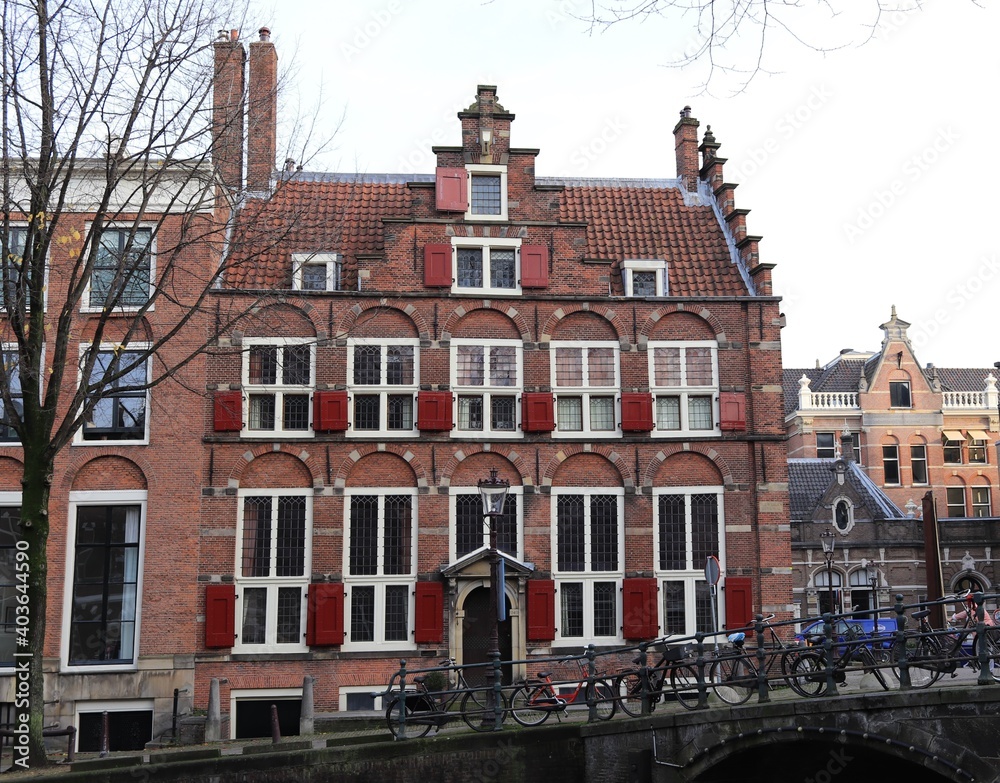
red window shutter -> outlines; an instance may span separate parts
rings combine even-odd
[[[307,626],[306,641],[309,646],[327,646],[342,645],[344,641],[344,583],[315,583],[309,585],[307,608]]]
[[[424,285],[430,287],[450,287],[452,283],[452,248],[450,244],[427,244],[424,249]]]
[[[313,430],[319,432],[344,431],[348,429],[348,391],[316,391],[313,396]]]
[[[205,638],[204,642],[206,648],[221,648],[232,647],[235,642],[235,602],[236,598],[235,585],[231,584],[211,584],[206,586],[205,623]]]
[[[242,428],[242,393],[238,391],[217,391],[214,396],[214,432],[239,432]]]
[[[532,641],[552,641],[555,637],[555,585],[553,580],[540,580],[532,579],[527,582],[527,640]]]
[[[521,288],[544,288],[548,286],[549,282],[548,268],[549,264],[549,255],[547,246],[541,245],[521,245]]]
[[[550,432],[555,429],[554,410],[554,399],[552,393],[523,393],[522,398],[522,430],[526,432]]]
[[[467,188],[468,176],[465,168],[453,168],[439,167],[436,171],[436,206],[439,211],[460,212],[465,212],[468,208]]]
[[[657,606],[657,580],[653,578],[631,578],[623,580],[623,635],[626,640],[640,640],[651,639],[658,636],[659,628]]]
[[[720,397],[720,427],[722,431],[747,431],[745,412],[746,402],[746,393],[738,392],[721,392]]]
[[[725,625],[727,630],[734,630],[751,626],[754,620],[753,614],[752,581],[751,577],[729,577],[725,579],[723,590],[725,597],[726,619]]]
[[[649,432],[654,428],[652,395],[647,393],[623,393],[621,397],[621,406],[622,428],[623,432]]]
[[[414,636],[417,643],[435,643],[443,641],[443,582],[417,582],[415,588],[415,627]]]
[[[417,428],[422,431],[447,431],[452,429],[452,392],[422,391],[418,393],[418,409]]]

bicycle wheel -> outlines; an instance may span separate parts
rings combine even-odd
[[[460,703],[460,709],[464,722],[475,731],[487,732],[495,730],[495,723],[493,710],[488,701],[488,694],[485,689],[470,691],[463,696]],[[508,706],[502,691],[500,695],[501,702],[498,706],[501,711],[501,725],[505,721],[508,711]]]
[[[939,645],[930,637],[907,636],[901,644],[898,640],[893,644],[891,652],[892,671],[898,682],[899,678],[899,667],[898,662],[902,659],[904,651],[908,662],[908,671],[912,688],[927,688],[939,679],[942,672],[926,666],[932,666],[941,658]]]
[[[617,711],[618,703],[615,697],[615,691],[610,683],[603,680],[597,680],[594,684],[594,698],[596,702],[596,715],[598,720],[606,721],[611,719]]]
[[[739,705],[748,701],[756,689],[757,681],[756,671],[744,656],[736,658],[723,658],[713,662],[709,675],[710,683],[716,696],[725,703],[732,705]]]
[[[825,667],[826,669],[825,656],[816,650],[803,650],[794,656],[790,655],[787,664],[787,670],[786,678],[793,691],[804,697],[813,697],[821,695],[826,689]]]
[[[418,738],[426,736],[432,727],[431,717],[432,713],[425,699],[407,698],[405,704],[405,725],[400,725],[399,706],[399,698],[395,697],[389,703],[386,709],[386,721],[391,734],[395,739]]]
[[[637,672],[629,672],[617,676],[614,681],[613,691],[617,696],[620,707],[626,714],[632,717],[637,717],[641,715],[642,701],[642,695],[641,678]],[[654,703],[651,699],[650,710],[654,709]]]
[[[516,689],[510,697],[510,709],[515,721],[524,726],[535,726],[543,723],[548,719],[556,699],[546,686],[530,685],[525,685]]]
[[[890,688],[879,662],[871,650],[866,647],[860,647],[858,654],[857,659],[862,665],[866,674],[871,673],[882,688],[884,690],[889,690]]]
[[[691,710],[696,709],[699,705],[698,675],[695,667],[688,665],[679,665],[671,668],[670,677],[670,685],[675,698],[684,708]]]

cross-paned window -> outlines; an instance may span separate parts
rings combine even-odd
[[[967,516],[965,502],[965,491],[964,487],[946,487],[946,493],[947,515],[951,518],[963,518]]]
[[[339,254],[331,253],[316,253],[312,254],[293,254],[293,289],[305,291],[336,291],[341,290],[342,269],[342,258]]]
[[[990,486],[973,486],[971,490],[972,517],[992,517],[991,510]]]
[[[351,430],[354,434],[406,435],[414,432],[414,405],[419,375],[419,345],[417,340],[375,341],[349,341],[348,352],[350,389],[353,406]]]
[[[489,546],[489,524],[484,516],[481,496],[477,490],[463,490],[455,489],[452,494],[454,498],[454,511],[452,517],[455,521],[454,534],[453,561]],[[503,514],[496,518],[497,549],[516,559],[521,559],[519,512],[520,504],[516,488],[512,488],[505,501]]]
[[[963,441],[959,437],[951,438],[945,436],[943,447],[943,454],[944,462],[948,464],[962,464]]]
[[[82,441],[140,441],[146,438],[148,384],[148,360],[141,351],[114,349],[98,349],[96,353],[87,384],[85,407],[86,412],[82,432]],[[88,357],[86,352],[81,359],[85,361]]]
[[[899,457],[898,446],[894,444],[882,445],[882,457],[884,477],[884,483],[894,485],[900,484]]]
[[[18,602],[17,558],[19,549],[16,544],[19,538],[20,508],[16,506],[2,506],[0,510],[0,607],[3,611],[0,615],[0,668],[9,668],[14,666],[18,626],[16,622]],[[23,573],[24,563],[21,567]]]
[[[20,379],[18,354],[16,350],[4,348],[0,354],[0,359],[5,382],[11,398],[12,408],[9,416],[7,407],[0,397],[0,442],[17,442],[19,438],[12,424],[14,417],[21,417],[23,410],[23,397]]]
[[[686,343],[650,343],[649,354],[651,387],[655,398],[655,434],[660,436],[695,435],[712,435],[720,433],[717,410],[718,386],[717,345],[709,340]]]
[[[616,395],[619,385],[617,343],[598,343],[585,345],[563,342],[552,342],[552,383],[556,398],[556,433],[560,436],[613,436],[618,430]]]
[[[519,256],[521,240],[500,238],[456,238],[452,239],[455,249],[455,270],[453,292],[466,293],[509,295],[520,290]]]
[[[305,622],[304,602],[309,576],[311,521],[311,500],[304,492],[278,491],[265,493],[248,490],[241,498],[242,515],[240,529],[238,623],[239,633],[237,645],[284,652],[297,651],[303,647]]]
[[[506,220],[508,215],[507,180],[507,166],[488,164],[474,164],[466,167],[469,180],[469,192],[468,209],[465,216],[467,220]]]
[[[415,573],[415,496],[412,492],[387,490],[379,493],[356,493],[347,496],[347,529],[345,583],[349,627],[345,646],[375,646],[393,642],[398,647],[412,644],[412,595]]]
[[[520,341],[497,340],[486,343],[461,340],[452,340],[453,385],[456,395],[456,423],[455,434],[466,437],[470,435],[519,436],[517,396],[521,387],[522,350]]]
[[[301,436],[310,434],[311,403],[314,379],[315,346],[303,338],[278,342],[266,342],[246,341],[250,344],[244,354],[244,387],[248,398],[246,431],[248,435],[272,435],[276,433]]]
[[[96,259],[91,276],[89,291],[89,308],[94,309],[137,308],[149,301],[152,270],[152,232],[150,228],[106,228],[100,236]]]
[[[836,457],[835,433],[825,432],[818,432],[816,435],[816,454],[817,458],[832,459]]]
[[[968,447],[968,462],[971,464],[985,464],[987,461],[987,454],[986,441],[981,439],[970,439]]]
[[[926,446],[922,444],[910,445],[910,456],[912,483],[915,485],[923,485],[928,484],[927,457]]]

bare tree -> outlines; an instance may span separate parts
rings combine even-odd
[[[18,538],[7,579],[17,593],[17,715],[30,715],[29,743],[14,758],[20,767],[44,765],[42,660],[46,632],[48,512],[55,459],[80,431],[100,433],[102,425],[141,428],[146,423],[145,390],[164,382],[191,384],[185,373],[217,334],[254,304],[245,297],[229,312],[207,311],[208,294],[228,272],[241,194],[220,180],[220,155],[212,156],[213,139],[221,132],[219,98],[213,95],[213,52],[219,29],[242,24],[246,10],[239,0],[205,3],[195,0],[7,0],[2,10],[2,172],[3,224],[0,228],[3,315],[0,436],[22,447],[23,474],[19,525],[9,531]],[[221,109],[222,122],[238,123],[241,144],[243,96],[238,89]],[[276,232],[255,236],[255,252],[271,252],[282,236]],[[244,263],[253,258],[244,241],[240,257]]]
[[[740,92],[761,72],[771,72],[769,50],[779,38],[790,40],[803,47],[822,53],[870,41],[887,19],[921,10],[921,0],[735,0],[591,0],[589,12],[580,16],[596,31],[624,23],[647,23],[658,18],[689,32],[688,43],[664,64],[673,67],[705,66],[705,89],[720,75],[735,75]]]

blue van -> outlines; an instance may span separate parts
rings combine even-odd
[[[853,627],[855,634],[859,634],[865,638],[879,637],[878,645],[885,649],[891,647],[894,640],[893,636],[897,629],[897,623],[895,618],[884,618],[880,617],[877,622],[871,618],[857,619],[838,619],[834,622],[835,628],[834,634],[837,641],[843,642],[849,634],[849,627]],[[823,619],[811,623],[803,628],[801,632],[795,636],[797,642],[804,645],[810,637],[825,635],[825,625]]]

